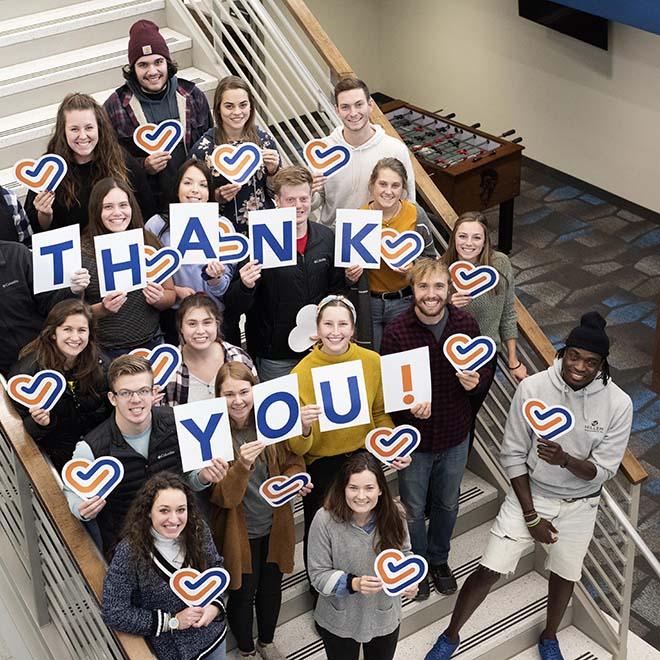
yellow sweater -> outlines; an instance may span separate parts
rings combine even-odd
[[[358,360],[362,361],[370,414],[370,423],[362,425],[323,432],[320,431],[318,422],[313,422],[310,436],[305,438],[301,436],[288,440],[291,451],[298,455],[303,455],[308,466],[320,457],[333,456],[354,451],[364,446],[365,436],[372,429],[378,427],[395,427],[389,415],[384,412],[384,405],[381,380],[380,357],[377,353],[351,343],[348,351],[342,355],[337,356],[326,354],[317,346],[291,371],[298,375],[300,401],[302,406],[316,403],[311,373],[312,368]]]

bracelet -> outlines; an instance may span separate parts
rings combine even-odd
[[[520,361],[519,360],[518,364],[512,367],[512,366],[507,365],[509,370],[514,370],[518,368],[522,365],[522,362]]]
[[[529,522],[525,521],[528,528],[531,528],[536,526],[541,523],[542,518],[537,514],[536,518]]]
[[[523,516],[524,518],[537,515],[537,512],[533,509],[528,512],[523,512]]]

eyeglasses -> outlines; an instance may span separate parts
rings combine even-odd
[[[117,391],[112,392],[118,397],[126,400],[130,399],[133,395],[137,395],[141,399],[145,399],[153,394],[152,388],[147,387],[143,387],[138,390],[132,390],[124,389]]]

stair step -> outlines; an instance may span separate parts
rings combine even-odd
[[[535,645],[545,625],[547,594],[547,582],[543,576],[532,571],[491,592],[462,630],[461,644],[452,657],[464,660],[489,660],[510,658]],[[448,626],[450,619],[450,615],[401,640],[398,645],[395,660],[422,659],[438,637]],[[569,603],[560,628],[568,626],[572,617],[572,605]]]
[[[0,68],[0,98],[11,98],[13,112],[24,112],[44,102],[57,103],[67,93],[74,91],[92,93],[97,90],[119,85],[122,79],[120,69],[127,61],[127,51],[128,35],[121,38],[90,46],[6,67]],[[161,32],[175,60],[184,68],[191,65],[191,38],[164,27]]]
[[[562,653],[567,660],[610,660],[614,657],[603,648],[577,628],[571,625],[559,632],[557,636],[559,641]],[[511,660],[538,660],[539,656],[536,644],[522,652],[514,656]]]
[[[10,189],[22,199],[26,190],[15,180],[11,169],[16,161],[25,157],[37,157],[45,152],[48,141],[54,131],[58,102],[5,117],[0,125],[0,184]],[[217,78],[193,67],[179,70],[178,77],[195,83],[205,94],[212,94],[217,84]],[[116,87],[90,94],[102,105]]]
[[[70,50],[72,37],[76,47],[89,46],[101,41],[127,36],[131,24],[140,18],[148,19],[162,25],[165,21],[165,0],[91,0],[4,20],[0,24],[0,56],[5,66],[28,61],[44,53],[55,54]]]
[[[491,592],[479,609],[464,628],[463,642],[454,656],[466,660],[490,660],[508,658],[532,646],[544,626],[547,595],[547,582],[540,574],[531,571]],[[315,629],[312,612],[309,611],[278,627],[275,638],[276,644],[289,660],[322,660],[325,656],[322,643]],[[406,621],[419,615],[416,609],[407,610],[404,604],[402,631],[395,658],[399,660],[422,659],[440,634],[448,625],[450,616],[437,613],[432,624],[411,635],[406,635]],[[562,623],[562,628],[569,624],[572,614],[572,607],[570,603]],[[231,660],[239,658],[235,651],[230,651],[227,657]],[[447,600],[453,609],[454,596]],[[418,608],[426,603],[414,603]],[[426,607],[431,609],[428,600]]]

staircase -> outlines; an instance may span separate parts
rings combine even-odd
[[[0,106],[0,184],[24,199],[26,191],[14,178],[12,169],[15,162],[21,158],[36,158],[43,154],[54,130],[57,108],[66,93],[77,91],[91,94],[101,105],[123,81],[121,69],[127,62],[128,30],[135,21],[142,19],[152,20],[161,27],[173,59],[179,65],[179,77],[192,81],[212,99],[218,78],[193,65],[198,60],[191,37],[169,28],[165,0],[90,0],[74,4],[61,0],[14,2],[3,0],[2,5],[3,20],[0,24]]]
[[[0,183],[22,198],[25,193],[13,178],[12,165],[20,158],[41,156],[53,131],[56,110],[66,92],[90,92],[100,104],[122,83],[121,67],[126,63],[128,27],[139,18],[148,18],[160,25],[182,77],[193,81],[211,98],[220,77],[236,70],[249,82],[257,99],[258,122],[271,128],[288,160],[300,162],[301,145],[314,136],[328,134],[337,122],[329,102],[330,78],[351,70],[300,0],[101,0],[73,3],[66,0],[1,0],[0,47]],[[3,551],[0,566],[23,599],[20,605],[36,619],[33,632],[56,660],[128,658],[142,660],[150,657],[142,641],[122,636],[112,641],[99,618],[97,606],[104,568],[83,528],[70,516],[56,483],[4,396],[0,392],[0,481],[4,487],[0,505],[0,543],[17,553],[14,565]],[[631,580],[635,546],[606,508],[600,526],[598,547],[609,555],[606,562],[594,555],[586,588],[577,589],[563,622],[560,638],[566,659],[585,660],[625,658],[630,593],[624,588]],[[494,660],[538,658],[535,645],[544,624],[547,582],[543,574],[543,550],[536,548],[522,558],[515,573],[502,579],[466,626],[456,658]],[[478,438],[461,488],[460,507],[449,561],[460,586],[477,565],[507,485],[497,461],[503,426],[514,386],[506,375],[497,378],[480,416]],[[294,572],[283,579],[283,600],[276,641],[289,660],[323,659],[322,645],[314,629],[308,586],[302,560],[302,505],[295,502],[297,540]],[[426,602],[404,601],[398,660],[420,660],[447,624],[457,596],[442,596],[433,590]],[[555,351],[521,305],[518,324],[530,343],[521,339],[521,353],[530,373],[544,368]],[[452,211],[420,167],[416,167],[417,191],[439,222],[452,223]],[[627,468],[612,490],[625,514],[636,523],[640,480]],[[609,611],[620,631],[606,623],[597,605]],[[236,658],[232,636],[228,638],[229,657]],[[396,493],[396,475],[390,471],[387,478]],[[292,11],[311,43],[290,18]],[[326,60],[320,64],[317,49]],[[375,120],[384,123],[376,109]]]

